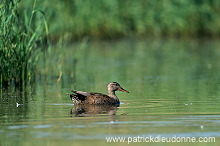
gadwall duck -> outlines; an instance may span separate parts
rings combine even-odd
[[[100,93],[96,93],[86,92],[70,90],[75,94],[68,94],[67,92],[67,95],[69,95],[71,99],[74,103],[75,104],[107,104],[120,104],[120,102],[118,98],[115,94],[115,90],[116,92],[117,90],[129,93],[129,92],[122,88],[119,84],[120,83],[114,82],[112,82],[107,85],[108,90],[108,95],[107,95]]]

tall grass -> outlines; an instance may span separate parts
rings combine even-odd
[[[44,8],[49,21],[50,29],[52,37],[56,39],[62,36],[66,39],[75,39],[87,36],[99,38],[112,38],[136,36],[142,37],[143,36],[187,36],[185,37],[194,36],[220,36],[220,0],[64,0],[57,0],[53,3],[49,0],[39,0],[40,7]]]
[[[44,17],[44,13],[40,10],[36,10],[35,5],[36,7],[36,0],[33,2],[31,10],[25,9],[19,10],[19,0],[3,0],[0,5],[0,49],[0,86],[8,86],[13,85],[17,86],[22,87],[33,81],[35,67],[38,60],[39,56],[44,48],[43,49],[43,44],[45,44],[44,40],[48,33],[47,23]]]

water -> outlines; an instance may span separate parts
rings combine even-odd
[[[220,89],[220,77],[219,73],[220,69],[220,43],[216,40],[189,40],[167,39],[165,40],[126,40],[110,42],[89,42],[82,44],[75,44],[66,48],[57,48],[54,52],[53,56],[49,56],[46,62],[39,63],[39,75],[35,84],[22,91],[17,90],[13,88],[5,89],[1,89],[0,107],[1,111],[0,124],[0,145],[81,145],[85,144],[102,145],[127,145],[128,141],[124,142],[106,143],[106,136],[133,138],[133,144],[138,145],[146,145],[146,142],[135,142],[135,138],[140,137],[197,137],[215,137],[215,142],[198,143],[178,143],[181,145],[185,144],[190,145],[220,145]],[[124,89],[128,90],[130,93],[117,92],[117,95],[120,99],[122,103],[120,107],[86,106],[78,107],[74,105],[66,94],[71,89],[86,91],[94,91],[106,93],[106,83],[116,81],[120,83]],[[166,143],[149,143],[156,145],[173,145],[177,143]],[[57,81],[60,75],[62,80]]]

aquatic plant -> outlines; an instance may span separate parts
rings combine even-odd
[[[111,38],[117,38],[135,36],[139,37],[148,36],[154,36],[158,37],[163,36],[187,36],[185,37],[194,36],[219,36],[220,32],[220,1],[216,0],[142,0],[65,0],[67,1],[60,0],[56,0],[56,3],[51,3],[50,0],[39,0],[40,7],[44,8],[47,15],[48,21],[53,39],[56,40],[61,36],[67,40],[80,39],[86,37],[106,39]]]
[[[48,29],[44,14],[42,10],[36,10],[35,5],[36,7],[36,0],[34,1],[33,6],[31,10],[25,9],[19,10],[19,6],[20,0],[3,0],[0,5],[0,65],[0,86],[8,86],[13,85],[17,86],[22,87],[31,81],[33,81],[35,67],[39,57],[42,51],[45,47],[43,47],[47,42],[44,41],[48,34]]]

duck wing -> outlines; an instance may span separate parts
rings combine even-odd
[[[70,91],[78,95],[84,96],[88,96],[92,94],[93,93],[88,92],[78,91],[72,90]]]
[[[81,91],[76,91],[72,90],[71,92],[75,93],[77,95],[83,96],[87,97],[87,96],[96,98],[100,98],[104,97],[107,98],[111,98],[109,96],[101,93],[85,92]]]
[[[91,95],[87,96],[86,99],[87,103],[92,104],[118,104],[120,103],[119,100],[116,100],[112,98],[107,95],[100,93],[91,93]]]
[[[66,94],[69,95],[71,99],[74,103],[75,104],[118,104],[120,103],[119,100],[116,100],[112,98],[107,95],[100,93],[87,92],[79,91],[72,90],[71,92],[75,93],[73,94]]]

